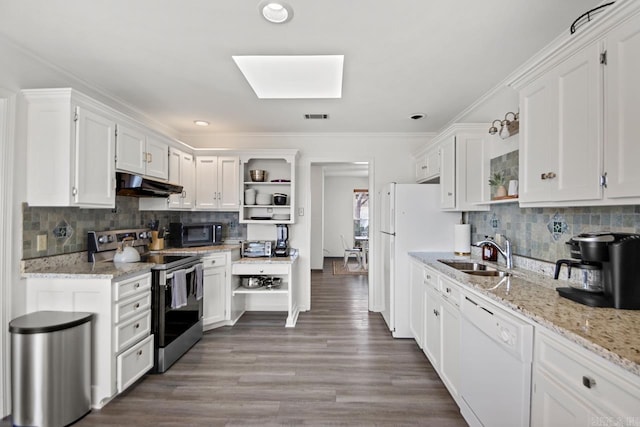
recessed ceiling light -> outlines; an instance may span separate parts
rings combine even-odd
[[[344,55],[248,55],[232,57],[259,99],[316,99],[341,98]]]
[[[268,21],[272,23],[280,24],[285,23],[291,20],[293,16],[293,9],[287,4],[282,2],[278,2],[271,0],[266,0],[259,3],[259,9],[263,17]]]
[[[208,121],[200,120],[196,120],[195,119],[194,124],[198,126],[204,126],[202,127],[209,126],[210,123]]]
[[[424,118],[425,116],[426,118],[426,114],[422,113],[415,113],[411,115],[410,114],[409,118],[415,120],[419,120]]]

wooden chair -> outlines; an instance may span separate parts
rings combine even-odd
[[[348,246],[343,234],[340,235],[344,251],[344,266],[347,267],[349,257],[354,256],[358,262],[359,268],[362,268],[362,252],[361,248],[353,248]]]

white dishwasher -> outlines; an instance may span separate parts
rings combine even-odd
[[[517,426],[528,427],[530,415],[531,374],[533,345],[533,326],[480,298],[465,296],[462,301],[461,310],[461,328],[460,347],[461,361],[460,380],[461,412],[466,421],[472,426],[492,427],[497,426],[513,427]]]

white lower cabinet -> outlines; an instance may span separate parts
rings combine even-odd
[[[233,280],[232,300],[240,315],[245,311],[284,311],[288,314],[285,323],[285,327],[295,327],[299,313],[295,281],[295,269],[297,256],[292,256],[288,262],[286,258],[280,258],[284,261],[279,262],[266,259],[255,258],[250,261],[242,261],[233,263],[231,268]],[[282,278],[282,283],[279,288],[269,289],[263,287],[248,289],[241,286],[240,281],[242,276],[268,276]]]
[[[204,257],[203,262],[204,266],[203,275],[203,326],[205,330],[209,329],[228,319],[227,314],[227,270],[228,264],[227,260],[228,254],[222,253]]]
[[[535,345],[532,388],[532,413],[531,426],[560,426],[564,427],[577,426],[617,426],[636,425],[640,403],[640,385],[636,377],[577,345],[549,331],[537,327],[535,335]]]
[[[442,301],[440,314],[441,330],[441,353],[440,376],[454,399],[458,400],[460,377],[460,364],[459,360],[460,350],[460,315],[459,300],[460,292],[458,286],[454,283],[440,276],[442,294],[441,301]]]
[[[153,367],[153,335],[151,335],[151,273],[145,273],[115,280],[83,278],[30,278],[26,279],[27,293],[27,312],[51,310],[91,312],[95,314],[92,326],[92,379],[91,383],[92,407],[99,409],[140,378]]]
[[[458,401],[458,389],[460,374],[459,354],[460,348],[460,313],[459,309],[460,289],[458,285],[418,262],[411,262],[411,287],[410,326],[416,341],[439,375],[454,399]]]
[[[410,306],[409,327],[419,348],[423,349],[424,335],[424,316],[425,312],[424,287],[424,269],[422,265],[415,261],[410,261]]]

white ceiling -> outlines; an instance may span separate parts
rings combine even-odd
[[[438,131],[457,114],[503,80],[532,55],[568,28],[576,17],[600,2],[593,0],[287,0],[294,9],[293,21],[281,25],[269,24],[259,15],[257,0],[0,0],[0,34],[46,61],[135,108],[183,135],[222,132],[411,132]],[[232,59],[232,55],[345,55],[342,99],[294,100],[258,99]],[[32,69],[25,84],[48,85],[46,74],[35,78]],[[329,113],[330,120],[303,120],[304,113]],[[198,118],[212,123],[207,129],[196,128],[192,122]],[[419,111],[429,115],[425,120],[410,120],[408,116]]]

